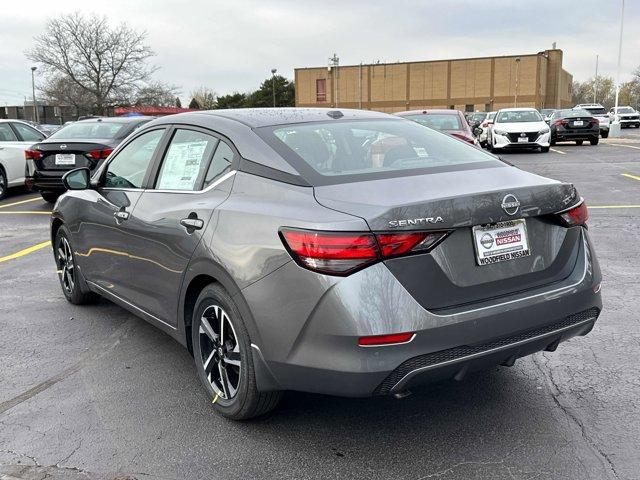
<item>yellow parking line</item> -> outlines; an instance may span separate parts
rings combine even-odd
[[[622,144],[617,144],[611,143],[608,145],[623,147],[625,147],[640,150],[640,147],[630,145]]]
[[[0,205],[0,209],[13,206],[31,202],[36,201],[41,199],[41,197],[37,196],[39,197],[36,197],[20,201],[6,204]]]
[[[596,209],[609,209],[624,208],[622,209],[629,208],[640,208],[640,205],[601,205],[595,206],[589,205],[588,208],[589,210]]]
[[[629,178],[640,181],[640,176],[632,175],[633,174],[622,173],[621,175],[626,177]]]
[[[44,215],[50,215],[52,211],[1,211],[0,214],[6,214],[4,215],[15,214],[23,214]]]
[[[28,254],[46,247],[51,245],[51,241],[46,241],[27,248],[17,252],[4,257],[0,257],[0,263],[10,260],[18,258]]]
[[[549,149],[554,152],[559,154],[566,155],[566,152],[565,152],[551,148]]]

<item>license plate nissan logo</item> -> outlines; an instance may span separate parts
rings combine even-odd
[[[501,205],[502,209],[509,215],[514,215],[519,211],[520,203],[516,197],[512,194],[507,194],[503,199]]]

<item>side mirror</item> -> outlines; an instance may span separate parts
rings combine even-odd
[[[476,127],[473,131],[474,135],[479,136],[482,132],[482,128],[478,127]]]
[[[62,178],[63,184],[67,190],[84,190],[89,188],[90,182],[90,170],[85,167],[74,169],[65,174]]]

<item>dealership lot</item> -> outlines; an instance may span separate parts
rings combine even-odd
[[[232,423],[211,412],[187,351],[150,325],[107,301],[86,308],[67,304],[58,284],[48,241],[48,206],[36,194],[14,194],[0,204],[0,360],[3,364],[0,392],[0,478],[129,478],[311,478],[500,479],[504,478],[633,479],[640,469],[637,447],[640,442],[640,383],[635,372],[640,361],[636,264],[640,257],[640,133],[626,129],[624,139],[608,139],[597,146],[557,145],[550,153],[506,153],[503,158],[528,171],[575,183],[591,208],[590,226],[604,275],[603,290],[605,310],[591,335],[564,343],[557,352],[540,354],[520,360],[511,368],[503,367],[468,377],[462,382],[444,382],[422,388],[403,401],[385,397],[359,400],[290,393],[277,412],[249,423]]]

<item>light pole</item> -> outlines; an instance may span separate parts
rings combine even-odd
[[[597,100],[598,79],[598,71],[599,55],[596,55],[596,64],[594,82],[594,96],[593,103],[595,104]]]
[[[275,75],[277,71],[277,69],[273,68],[272,70],[271,68],[272,78],[272,89],[273,103],[273,107],[276,107],[276,103],[275,84]]]
[[[518,57],[515,59],[516,63],[516,75],[514,103],[514,107],[517,107],[517,102],[519,78],[519,74],[520,60],[522,60]]]
[[[620,33],[618,49],[618,58],[616,80],[615,102],[614,115],[614,119],[610,126],[610,130],[609,135],[612,137],[619,137],[621,134],[621,129],[618,112],[620,81],[621,51],[622,52],[623,27],[624,21],[624,11],[625,1],[622,0],[620,26]]]
[[[37,69],[37,67],[33,66],[31,67],[32,79],[32,90],[33,112],[33,118],[36,123],[39,123],[39,116],[36,104],[35,89],[35,87],[34,74]]]

